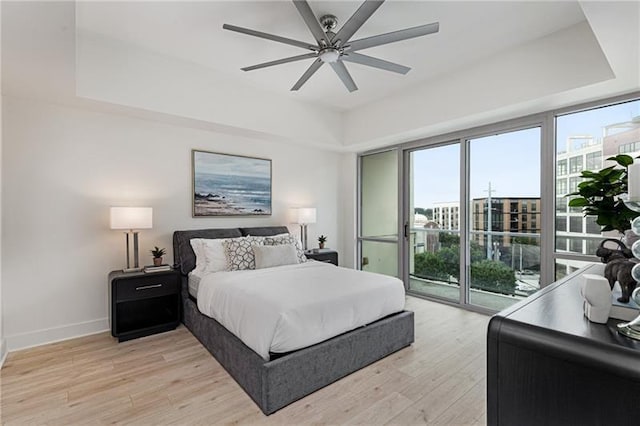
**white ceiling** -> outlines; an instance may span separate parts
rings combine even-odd
[[[405,76],[350,63],[346,64],[360,90],[350,94],[329,67],[323,67],[297,92],[288,91],[310,64],[311,60],[291,63],[245,73],[241,67],[304,53],[303,49],[224,30],[221,26],[226,23],[310,42],[313,38],[291,1],[136,2],[79,2],[76,6],[76,25],[80,30],[92,32],[172,57],[207,67],[242,84],[261,88],[279,95],[344,110],[361,106],[424,84],[429,80],[504,51],[574,25],[586,19],[578,2],[462,2],[396,1],[390,0],[383,4],[355,35],[355,39],[433,22],[440,21],[440,33],[369,49],[362,53],[408,66],[413,69]],[[316,16],[332,12],[343,24],[362,2],[331,1],[309,1]]]

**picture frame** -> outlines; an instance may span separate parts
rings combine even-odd
[[[268,159],[214,152],[192,149],[192,217],[261,216],[270,216],[272,212],[272,161]]]

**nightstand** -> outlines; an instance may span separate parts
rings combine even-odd
[[[148,273],[124,273],[120,270],[109,273],[109,296],[110,302],[109,319],[112,336],[117,337],[120,342],[148,335],[175,329],[180,324],[180,274],[176,270]]]
[[[338,266],[338,255],[337,251],[330,249],[317,249],[313,250],[309,250],[305,251],[305,256],[309,259],[315,260],[328,263],[331,263]]]

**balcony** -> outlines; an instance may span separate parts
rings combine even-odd
[[[483,306],[495,310],[501,310],[537,291],[540,287],[540,233],[472,231],[470,252],[471,258],[469,299],[472,304]],[[459,238],[459,231],[417,228],[411,228],[412,253],[410,267],[410,279],[409,288],[411,292],[458,301],[460,292],[459,277],[460,273]]]

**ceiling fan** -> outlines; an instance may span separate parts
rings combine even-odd
[[[350,62],[398,73],[405,75],[411,68],[356,52],[364,49],[413,38],[439,32],[439,23],[437,22],[355,40],[350,39],[382,4],[385,0],[366,0],[336,34],[332,31],[337,27],[337,18],[333,15],[324,15],[317,19],[306,0],[292,0],[295,6],[315,39],[315,44],[296,40],[236,26],[227,24],[223,24],[223,29],[229,30],[307,49],[312,52],[242,68],[244,72],[306,59],[316,59],[290,90],[297,91],[325,62],[330,65],[350,92],[358,89],[347,69],[344,62]]]

